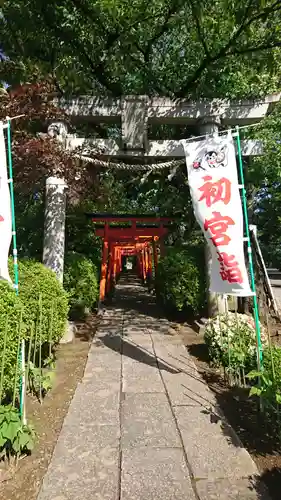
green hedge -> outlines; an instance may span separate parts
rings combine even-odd
[[[167,309],[177,311],[183,311],[189,314],[196,314],[200,312],[205,305],[206,289],[204,274],[204,255],[200,264],[200,260],[201,253],[199,248],[198,254],[195,258],[193,249],[183,249],[173,248],[167,250],[166,256],[160,260],[157,270],[155,285],[157,297]]]
[[[9,393],[12,393],[14,386],[15,373],[17,361],[17,355],[19,331],[18,327],[23,309],[23,304],[19,297],[17,297],[15,292],[11,285],[4,281],[0,281],[0,382],[2,385],[2,399]],[[23,336],[25,336],[27,330],[25,314],[23,312],[23,318],[21,331]],[[5,354],[4,350],[6,323],[8,319],[7,328]],[[1,381],[1,374],[4,367],[3,377]]]
[[[0,386],[3,398],[11,399],[13,391],[18,392],[20,374],[18,370],[16,385],[15,382],[16,368],[18,368],[17,356],[19,343],[19,324],[21,324],[21,336],[28,341],[30,338],[32,322],[36,325],[39,333],[38,324],[40,313],[39,296],[42,304],[41,345],[46,342],[57,343],[64,334],[68,315],[68,297],[62,286],[58,281],[55,274],[40,263],[27,260],[19,263],[19,296],[17,296],[12,286],[6,282],[0,280]],[[9,264],[11,278],[13,275],[13,266],[11,258]],[[6,346],[4,351],[5,342]]]
[[[48,269],[42,264],[33,260],[24,260],[19,263],[19,295],[22,302],[28,315],[28,321],[29,325],[33,322],[38,324],[39,316],[39,298],[41,295],[42,305],[42,309],[41,342],[47,342],[58,343],[65,331],[69,308],[68,303],[68,297],[62,286],[57,279],[55,273]],[[52,333],[50,338],[50,333],[51,315],[52,317]],[[12,264],[10,261],[11,271],[12,276]]]
[[[64,289],[68,292],[71,314],[77,316],[83,316],[86,309],[91,310],[95,305],[97,303],[99,291],[97,272],[96,267],[91,260],[80,254],[73,252],[66,255],[64,274]]]

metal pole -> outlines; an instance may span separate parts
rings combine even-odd
[[[277,305],[274,295],[270,280],[268,274],[266,267],[261,250],[258,239],[257,234],[257,230],[256,226],[250,224],[249,228],[252,235],[254,245],[256,248],[257,256],[264,275],[266,287],[267,287],[270,298],[274,311],[279,318],[280,318],[280,314]]]
[[[14,286],[16,295],[19,295],[19,283],[18,262],[17,243],[16,232],[15,209],[14,197],[13,176],[12,150],[11,131],[11,125],[10,120],[11,119],[7,118],[7,144],[8,162],[9,182],[10,192],[11,208],[12,230],[13,254],[14,278]],[[25,350],[24,339],[22,342],[19,363],[21,372],[20,379],[20,413],[21,417],[25,420],[24,408],[25,404],[24,400],[25,386],[25,370],[22,369],[25,365]]]
[[[253,305],[255,325],[256,329],[257,345],[257,356],[259,370],[263,368],[263,352],[261,338],[261,332],[260,327],[258,305],[256,293],[255,279],[251,245],[249,225],[248,216],[246,194],[246,190],[244,185],[244,181],[243,162],[242,157],[240,137],[239,130],[239,126],[236,126],[236,134],[235,134],[237,146],[238,160],[239,169],[241,186],[242,204],[244,216],[245,228],[246,235],[247,241],[247,245],[249,264],[249,269],[251,281],[251,286],[253,294]]]
[[[12,152],[11,143],[11,130],[10,119],[8,119],[7,128],[7,144],[8,160],[9,182],[10,191],[11,207],[12,230],[13,252],[14,277],[14,286],[17,296],[19,292],[18,282],[19,284],[18,271],[17,248],[16,230],[15,213],[14,199],[13,178]]]

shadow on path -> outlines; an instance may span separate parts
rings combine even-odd
[[[172,367],[167,363],[161,361],[155,357],[153,353],[149,353],[146,349],[144,349],[136,344],[132,343],[128,340],[116,335],[113,336],[109,334],[100,338],[104,345],[112,350],[137,361],[144,364],[155,367],[157,366],[161,370],[166,370],[167,372],[176,374],[180,371]]]

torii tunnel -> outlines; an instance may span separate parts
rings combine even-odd
[[[115,286],[122,269],[122,256],[136,256],[136,270],[139,277],[146,283],[152,277],[153,271],[153,264],[156,271],[158,263],[158,253],[163,254],[164,248],[164,238],[168,233],[173,219],[168,217],[158,217],[147,215],[129,215],[99,214],[94,213],[86,215],[93,221],[95,227],[95,235],[101,237],[103,241],[102,257],[100,279],[100,301],[104,301],[105,298]]]

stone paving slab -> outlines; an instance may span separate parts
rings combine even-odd
[[[128,394],[122,404],[122,445],[123,449],[127,448],[144,447],[156,448],[165,447],[171,448],[176,447],[181,447],[181,443],[172,414],[172,413],[165,394]]]
[[[165,391],[159,371],[157,366],[156,359],[153,364],[153,357],[151,361],[151,365],[148,365],[129,358],[125,358],[123,362],[123,392],[128,393],[160,393]]]
[[[130,358],[134,359],[140,362],[150,365],[153,361],[154,364],[156,361],[152,345],[148,339],[144,339],[144,341],[136,342],[131,339],[126,338],[128,337],[123,337],[122,348],[123,359]]]
[[[89,353],[87,362],[84,373],[92,373],[96,372],[97,373],[102,371],[105,373],[109,371],[119,373],[121,369],[121,361],[120,352],[112,350],[107,347],[103,344],[102,346],[98,347],[94,347]],[[120,347],[121,350],[121,344]]]
[[[161,373],[170,399],[173,406],[184,405],[200,406],[204,409],[209,409],[217,406],[215,395],[211,392],[203,381],[198,373],[190,375],[187,373],[176,373],[172,374],[166,371],[162,371]]]
[[[104,389],[111,391],[116,392],[120,391],[120,386],[121,366],[120,369],[116,370],[109,368],[107,372],[99,370],[92,370],[88,369],[84,376],[82,383],[85,384],[89,384],[94,392],[96,392],[99,397]]]
[[[78,427],[83,423],[86,425],[94,422],[98,424],[119,425],[120,382],[117,380],[113,387],[111,383],[106,386],[101,379],[99,391],[92,388],[90,384],[80,384],[77,389],[69,409],[69,413],[74,427]]]
[[[121,500],[196,500],[189,475],[181,449],[145,449],[124,450],[123,455],[123,462],[121,482],[122,486],[121,495]]]
[[[125,337],[129,335],[136,335],[143,336],[144,338],[145,335],[150,336],[150,334],[147,329],[148,324],[139,319],[135,319],[135,325],[133,322],[134,330],[134,334],[132,331],[132,321],[129,322],[127,326],[123,326],[123,336]]]
[[[97,354],[102,355],[106,354],[120,359],[120,358],[118,350],[113,350],[108,347],[105,342],[109,337],[104,335],[103,336],[97,337],[94,338],[88,355],[88,359],[92,356],[97,356]],[[119,346],[121,346],[121,337],[118,335],[116,335],[117,339],[118,339],[119,339]]]
[[[103,449],[116,449],[119,447],[120,437],[120,426],[115,425],[99,424],[93,421],[87,424],[83,423],[79,426],[79,432],[74,432],[73,425],[70,419],[66,419],[61,432],[60,439],[57,444],[56,451],[56,455],[73,455],[78,454],[81,449],[81,431],[86,437],[88,434],[88,442],[91,449],[95,454],[102,452]],[[84,451],[87,451],[86,447]]]
[[[164,346],[162,347],[172,345],[180,345],[182,349],[183,347],[182,342],[179,336],[173,331],[172,335],[166,332],[167,333],[154,333],[150,332],[151,337],[153,341],[155,347],[160,346],[158,347]]]
[[[189,407],[174,407],[174,410],[178,425],[182,437],[188,460],[191,465],[193,472],[195,478],[206,478],[210,479],[221,478],[226,478],[235,479],[258,474],[257,468],[247,451],[241,445],[230,427],[225,427],[222,430],[221,421],[213,421],[210,413],[199,406],[191,406]]]
[[[187,352],[181,342],[177,338],[177,341],[168,340],[164,341],[163,339],[162,343],[154,343],[154,348],[156,355],[159,359],[164,359],[176,368],[180,370],[192,370],[197,373],[197,369],[194,363],[191,358],[186,356]],[[151,337],[154,339],[154,336]]]
[[[101,451],[97,452],[95,442],[93,447],[91,447],[91,440],[89,440],[88,432],[85,432],[84,440],[74,449],[70,452],[63,454],[63,461],[59,448],[56,449],[48,471],[43,481],[42,487],[38,497],[38,500],[98,500],[118,500],[119,452],[117,448],[104,447]]]
[[[133,342],[133,343],[142,347],[142,346],[149,350],[154,354],[152,343],[151,336],[150,334],[145,332],[141,333],[138,330],[135,334],[131,329],[127,329],[127,333],[123,333],[123,341]]]
[[[200,500],[270,500],[267,490],[257,477],[242,479],[234,480],[224,479],[213,481],[199,481],[196,483],[196,487]]]

